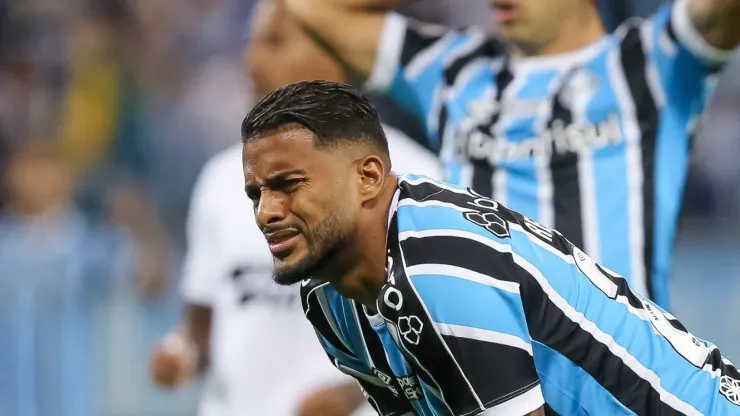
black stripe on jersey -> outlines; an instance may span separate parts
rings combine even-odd
[[[408,26],[406,32],[400,59],[400,63],[402,67],[406,67],[419,53],[435,44],[443,38],[445,34],[450,32],[442,29],[436,25],[416,21],[408,18]],[[433,28],[433,30],[426,30],[425,26]]]
[[[661,401],[659,393],[644,379],[637,374],[603,344],[569,318],[551,301],[538,284],[532,283],[528,288],[525,300],[525,312],[532,339],[545,345],[562,355],[589,374],[618,400],[633,412],[640,415],[678,415],[682,414]]]
[[[481,194],[489,197],[493,197],[493,177],[496,167],[486,159],[471,159],[473,171],[471,187]],[[497,86],[495,101],[501,104],[504,91],[511,83],[514,77],[510,69],[507,60],[496,75],[496,88]],[[496,124],[500,121],[501,114],[498,110],[491,118],[490,122],[486,125],[478,126],[477,129],[488,136]]]
[[[464,209],[472,209],[468,202],[473,201],[472,195],[465,194],[462,190],[458,192],[453,191],[443,188],[432,182],[425,181],[413,184],[407,181],[401,181],[399,185],[401,192],[399,198],[399,202],[405,199],[411,199],[418,202],[435,201],[449,203]]]
[[[354,312],[357,316],[361,335],[376,371],[380,371],[384,374],[382,378],[376,374],[381,380],[388,385],[391,391],[399,392],[403,391],[397,381],[387,359],[384,348],[377,334],[373,329],[364,312],[361,306],[352,301]]]
[[[429,385],[437,387],[453,414],[469,414],[482,410],[478,398],[468,385],[468,381],[458,367],[456,362],[447,349],[441,338],[436,332],[433,324],[426,312],[423,305],[408,282],[405,273],[404,263],[396,233],[391,231],[388,235],[389,254],[393,261],[393,267],[387,282],[378,298],[379,313],[383,316],[389,326],[393,326],[398,330],[401,349],[409,352],[416,360],[408,360],[413,372],[420,375],[428,372],[433,382]],[[404,338],[400,326],[401,318],[409,321],[415,316],[415,327],[419,338],[414,339],[409,331]],[[398,299],[398,293],[388,293],[394,291],[399,291],[404,299],[396,309],[386,299]],[[391,221],[390,229],[397,229],[397,215]]]
[[[583,236],[580,179],[578,168],[578,155],[574,152],[561,153],[553,152],[549,166],[551,173],[553,190],[554,228],[558,230],[571,242],[578,247],[583,247]],[[573,122],[573,116],[571,110],[564,106],[558,93],[553,100],[552,118],[548,123],[548,127],[553,134],[564,129]]]
[[[679,41],[676,35],[674,24],[672,17],[672,16],[668,19],[668,22],[666,28],[666,33],[669,39],[675,44]]]
[[[479,46],[467,53],[460,56],[445,68],[444,73],[444,78],[446,86],[451,86],[455,84],[456,79],[463,69],[476,59],[483,57],[494,57],[503,53],[503,47],[494,40],[486,39]]]
[[[302,296],[302,302],[304,305],[304,312],[307,318],[318,332],[334,347],[338,350],[354,358],[354,354],[349,351],[345,346],[333,329],[322,309],[316,294],[316,290],[322,290],[320,287],[327,283],[321,283],[311,287],[309,282],[310,291],[309,289],[305,295],[303,293],[304,287],[301,288]]]
[[[437,134],[440,144],[444,139],[444,135],[445,135],[448,117],[448,111],[446,103],[442,101],[439,114],[438,121],[438,129]]]
[[[654,176],[656,149],[656,140],[658,124],[658,109],[649,87],[647,77],[648,65],[643,44],[642,44],[639,26],[628,29],[620,46],[621,61],[627,83],[632,99],[635,104],[637,120],[641,133],[642,167],[644,180],[642,185],[644,234],[644,255],[646,283],[649,297],[652,299],[654,295],[652,272],[654,241],[654,213],[655,209]]]
[[[481,195],[469,187],[467,193],[455,192],[442,188],[431,182],[421,182],[416,185],[403,180],[400,184],[402,191],[399,201],[406,199],[412,199],[419,202],[430,201],[438,201],[452,204],[466,210],[475,210],[481,212],[491,211],[510,224],[517,224],[530,234],[552,247],[564,255],[572,255],[572,244],[555,230],[546,230],[554,235],[552,239],[545,238],[532,228],[545,228],[537,223],[527,219],[521,214],[497,203],[488,197]],[[495,209],[491,208],[495,205]]]
[[[424,264],[440,264],[463,268],[478,273],[500,280],[518,283],[522,282],[521,270],[514,264],[509,254],[499,252],[477,241],[464,238],[449,236],[432,236],[421,238],[409,238],[401,242],[401,246],[404,252],[407,267]]]
[[[458,357],[458,362],[464,373],[468,375],[469,380],[486,408],[490,408],[527,392],[539,384],[539,379],[531,357],[526,351],[515,347],[472,339],[452,336],[442,336],[454,356]],[[523,368],[522,363],[529,363],[529,368]]]

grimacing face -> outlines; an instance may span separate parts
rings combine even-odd
[[[299,126],[293,125],[269,133],[243,145],[243,161],[247,196],[253,201],[256,221],[266,238],[275,263],[274,281],[282,286],[294,284],[320,270],[355,233],[358,205],[354,187],[356,171],[354,161],[341,154],[341,150],[330,148],[319,148],[315,146],[313,132]]]
[[[578,8],[589,7],[595,7],[594,0],[489,0],[494,12],[495,18],[499,28],[499,34],[502,39],[525,50],[537,49],[557,38],[562,27],[562,22],[577,15]]]

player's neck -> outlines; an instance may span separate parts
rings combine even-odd
[[[386,251],[389,209],[397,187],[397,176],[392,173],[386,177],[386,183],[383,190],[372,207],[363,215],[363,219],[358,228],[357,236],[360,236],[352,247],[347,247],[343,256],[344,270],[339,274],[333,274],[339,278],[329,280],[333,286],[342,296],[356,300],[374,310],[377,297],[385,283],[386,277],[385,269],[387,260]]]
[[[535,45],[515,45],[514,49],[516,54],[524,58],[529,58],[549,56],[568,53],[584,48],[594,43],[603,38],[606,33],[602,22],[597,13],[593,11],[595,15],[591,15],[592,11],[588,11],[567,21],[563,22],[559,32],[553,39],[546,43]]]

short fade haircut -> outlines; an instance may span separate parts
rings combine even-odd
[[[362,142],[373,145],[389,160],[388,142],[376,110],[366,97],[358,90],[346,84],[318,80],[301,82],[284,86],[273,91],[260,100],[251,110],[242,122],[241,131],[243,144],[257,139],[265,133],[277,130],[289,124],[297,124],[311,131],[315,136],[315,142],[318,147],[323,147]]]

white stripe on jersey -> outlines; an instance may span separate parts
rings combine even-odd
[[[411,238],[421,238],[443,236],[455,237],[469,239],[488,246],[498,251],[502,244],[472,232],[453,229],[431,229],[416,231],[407,231],[399,233],[399,242]],[[533,235],[530,231],[515,223],[508,222],[510,231],[519,232],[525,235],[529,241],[544,249],[570,265],[575,265],[575,261],[572,255],[565,254]],[[416,201],[408,199],[401,200],[402,205],[421,207],[432,206],[439,206],[454,209],[462,213],[469,210],[450,203],[435,200],[423,201]],[[625,306],[628,312],[642,321],[652,322],[645,309],[638,309],[631,305],[626,296],[618,295],[614,300]],[[441,273],[441,269],[436,267],[440,265],[418,265],[410,267],[413,270],[423,270],[418,268],[428,266],[435,268],[427,273]],[[701,369],[714,377],[718,375],[717,371],[712,370],[709,365]],[[600,267],[615,276],[621,277],[616,273],[603,266]],[[672,315],[665,313],[666,319],[677,320]],[[653,326],[652,331],[659,336],[664,336]],[[497,283],[484,282],[485,285],[492,286]],[[717,347],[709,345],[710,352]],[[506,252],[511,251],[510,245],[505,245],[509,247]],[[459,190],[454,190],[459,193],[466,193]],[[426,183],[435,183],[430,180]],[[487,278],[489,276],[481,275]],[[467,280],[476,281],[471,279]]]
[[[443,84],[437,84],[433,93],[432,100],[432,104],[426,120],[427,135],[435,134],[439,129],[440,113],[444,105],[445,88]]]
[[[520,291],[518,283],[500,280],[493,277],[476,272],[462,267],[440,264],[419,264],[407,268],[406,273],[409,278],[418,275],[442,275],[466,280],[503,290],[512,293],[519,295]]]
[[[331,313],[331,310],[329,306],[327,301],[325,292],[322,290],[316,290],[315,293],[320,306],[325,316],[326,320],[329,324],[337,337],[347,350],[351,351],[352,350],[345,340],[341,333],[338,329],[335,321]]]
[[[446,33],[443,37],[439,39],[430,46],[424,49],[415,55],[408,64],[404,72],[404,76],[408,79],[414,79],[420,75],[431,63],[435,61],[440,54],[442,50],[449,46],[450,43],[455,40],[457,33],[452,31]]]
[[[473,60],[469,63],[458,73],[456,78],[453,83],[453,85],[448,87],[446,97],[447,100],[452,100],[456,99],[455,97],[459,96],[463,88],[467,87],[471,77],[477,74],[480,70],[488,68],[492,70],[496,62],[499,67],[503,61],[502,58],[489,58],[481,57]]]
[[[480,414],[480,416],[498,416],[521,415],[527,415],[544,405],[545,401],[540,386],[538,385],[525,393],[519,396],[491,408]]]
[[[533,355],[532,348],[528,342],[516,336],[507,333],[466,326],[433,322],[440,334],[445,335],[471,339],[486,342],[509,346],[523,350],[531,356]]]
[[[460,183],[467,187],[472,187],[472,185],[474,170],[472,164],[466,163],[460,167],[461,171],[460,172]]]
[[[601,262],[601,248],[600,244],[595,179],[595,173],[593,169],[593,148],[584,145],[578,152],[578,165],[577,165],[579,181],[580,200],[582,216],[581,220],[583,232],[583,249],[597,262]],[[593,98],[592,94],[586,95],[576,94],[573,100],[572,111],[573,122],[578,125],[586,125],[589,121],[587,114],[588,106]]]
[[[644,253],[645,244],[644,237],[644,216],[643,185],[644,177],[642,167],[641,132],[637,121],[635,105],[632,99],[621,62],[621,56],[620,49],[618,48],[608,54],[607,61],[608,73],[620,111],[622,123],[622,128],[625,139],[628,197],[628,230],[630,265],[630,285],[638,293],[646,296],[648,293],[646,279],[646,269]]]
[[[350,376],[354,377],[359,378],[372,384],[383,388],[387,388],[386,384],[376,377],[368,375],[362,372],[358,371],[346,366],[341,364],[337,358],[335,358],[334,362],[337,368],[342,372]]]
[[[655,101],[656,106],[659,110],[665,106],[666,100],[666,94],[660,81],[660,75],[656,67],[654,59],[646,59],[647,70],[646,77],[647,84]],[[651,56],[653,52],[653,41],[654,21],[651,19],[643,22],[640,27],[640,31],[641,41],[647,57]],[[661,31],[661,34],[665,33],[667,31]]]
[[[445,68],[453,65],[456,61],[464,56],[469,54],[486,42],[488,41],[487,36],[477,28],[471,27],[466,30],[465,33],[468,37],[465,42],[444,56],[443,64]]]
[[[545,154],[539,154],[534,157],[535,170],[537,182],[538,216],[538,222],[549,228],[554,227],[554,206],[553,202],[554,192],[554,188],[552,180],[552,172],[550,168],[550,157]]]
[[[657,374],[643,365],[622,346],[618,344],[612,336],[604,332],[566,301],[550,284],[546,277],[533,265],[512,250],[511,246],[468,232],[451,229],[439,229],[416,232],[407,232],[399,233],[399,241],[403,235],[404,239],[412,237],[422,238],[427,236],[438,235],[456,236],[480,242],[502,253],[510,254],[516,264],[533,277],[554,305],[564,313],[564,315],[594,337],[594,339],[606,346],[609,351],[624,362],[633,372],[646,381],[658,392],[663,402],[684,414],[697,416],[702,415],[695,408],[664,389],[661,384],[661,380]],[[532,240],[538,240],[534,236]]]
[[[648,382],[659,394],[662,401],[678,411],[691,416],[701,416],[700,412],[689,404],[683,401],[662,387],[660,377],[654,372],[643,365],[622,346],[618,344],[612,336],[604,332],[567,302],[549,283],[542,273],[529,262],[511,250],[511,246],[500,246],[500,252],[512,255],[514,262],[525,270],[536,280],[553,304],[557,307],[573,322],[577,324],[585,331],[591,334],[596,340],[604,345],[613,354],[641,378]]]
[[[397,205],[397,207],[410,206],[421,207],[419,208],[434,206],[442,207],[456,210],[461,212],[465,212],[476,211],[472,208],[464,208],[459,206],[452,203],[435,200],[419,201],[410,198],[401,200]]]
[[[481,410],[485,410],[485,407],[459,364],[455,358],[454,354],[450,351],[449,347],[442,337],[438,330],[435,327],[434,331],[449,357],[452,362],[453,362],[460,373],[461,377],[465,380],[467,386],[476,402]],[[409,286],[412,290],[417,298],[427,318],[430,322],[434,322],[428,309],[422,298],[419,294],[411,279],[407,279]],[[408,269],[403,251],[399,243],[399,249],[401,255],[402,265],[405,270],[409,270]],[[401,236],[399,232],[399,242],[401,241]],[[446,400],[442,401],[447,404]],[[427,373],[431,375],[428,371]]]
[[[357,310],[357,303],[353,302],[352,303],[351,311],[357,327],[360,332],[360,337],[364,354],[367,357],[368,363],[371,368],[375,367],[375,365],[366,343],[365,338],[361,330],[362,326],[359,317],[359,313],[364,313]]]
[[[578,168],[580,196],[582,215],[581,222],[582,220],[584,250],[599,263],[601,260],[601,249],[599,237],[598,217],[596,203],[596,188],[594,179],[595,177],[593,165],[593,151],[589,148],[584,148],[578,151]]]

